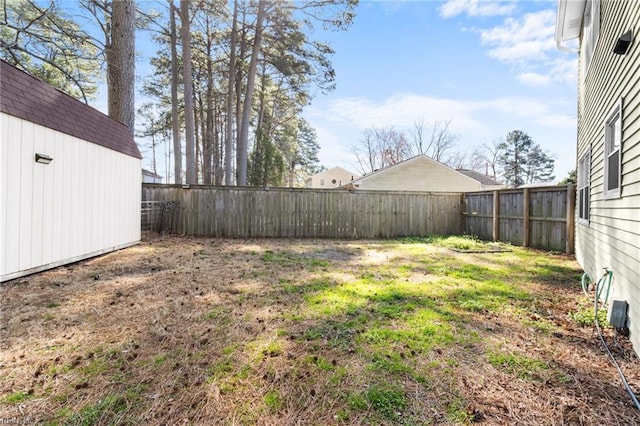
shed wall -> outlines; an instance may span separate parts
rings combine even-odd
[[[138,159],[19,118],[2,113],[0,117],[2,143],[0,157],[1,201],[0,281],[4,281],[134,244],[140,240],[141,165]],[[35,163],[35,153],[42,153],[54,158],[49,165]]]

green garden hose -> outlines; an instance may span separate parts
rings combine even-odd
[[[613,280],[613,271],[608,268],[604,268],[605,272],[596,284],[594,299],[594,321],[600,340],[604,347],[612,363],[616,368],[622,380],[624,387],[631,398],[636,408],[640,411],[640,403],[630,386],[624,374],[605,341],[599,323],[598,316],[599,302],[603,289],[606,283],[606,295],[602,305],[606,305],[609,296],[610,290]],[[583,291],[585,288],[585,275],[589,276],[585,273],[583,276]]]

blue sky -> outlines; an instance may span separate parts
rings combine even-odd
[[[332,60],[336,71],[336,90],[327,95],[318,94],[303,115],[316,128],[321,146],[320,161],[326,167],[341,166],[358,173],[358,167],[352,148],[362,138],[364,130],[373,126],[391,126],[409,133],[415,121],[421,119],[427,124],[439,120],[451,120],[452,129],[459,137],[455,150],[469,152],[477,145],[505,137],[508,132],[516,129],[525,131],[556,159],[556,177],[561,180],[575,167],[577,55],[558,51],[553,40],[557,1],[502,1],[480,0],[420,1],[365,1],[358,7],[353,25],[345,32],[321,33],[317,37],[330,42],[336,52]]]
[[[361,0],[352,26],[345,31],[317,32],[313,37],[330,43],[336,52],[331,59],[336,72],[336,90],[326,95],[318,93],[302,114],[317,131],[321,164],[327,167],[340,166],[356,173],[360,171],[353,150],[367,128],[392,126],[409,134],[417,120],[423,119],[426,127],[435,121],[451,120],[451,129],[459,137],[455,151],[470,153],[475,146],[504,138],[510,130],[524,130],[556,159],[556,180],[562,180],[575,165],[577,74],[577,55],[558,51],[554,41],[556,0]],[[150,69],[148,58],[156,49],[144,33],[137,40],[137,73],[140,84]],[[150,154],[143,145],[143,167],[151,168]],[[95,106],[106,111],[106,94],[102,93]],[[164,160],[158,160],[159,173],[164,176]]]

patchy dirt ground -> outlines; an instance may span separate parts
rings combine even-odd
[[[0,285],[0,423],[9,421],[45,424],[345,424],[534,424],[627,425],[640,424],[640,417],[599,344],[593,327],[579,327],[569,313],[576,311],[580,294],[578,265],[568,257],[515,249],[514,253],[466,254],[427,244],[371,241],[227,240],[147,235],[141,245]],[[623,337],[616,338],[607,330],[608,341],[636,391],[640,389],[640,363]]]

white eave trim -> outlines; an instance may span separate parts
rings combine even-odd
[[[585,7],[587,0],[558,0],[555,40],[559,50],[577,52],[573,49],[567,48],[563,43],[580,37]]]

